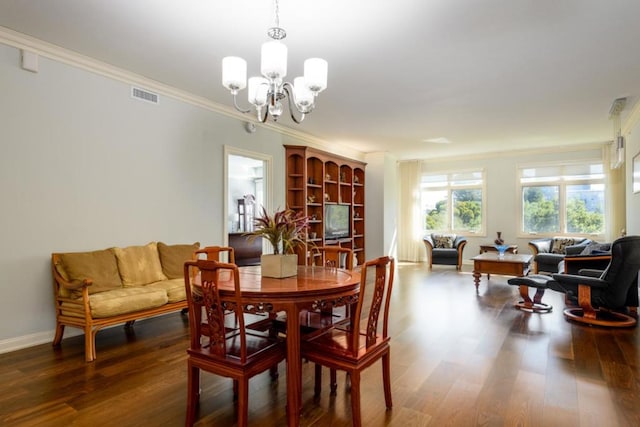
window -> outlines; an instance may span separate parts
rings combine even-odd
[[[605,176],[602,161],[588,161],[583,163],[561,164],[519,168],[520,178],[522,217],[522,232],[529,234],[545,234],[552,235],[562,233],[582,235],[593,235],[603,234],[605,229]]]
[[[439,173],[435,174],[423,174],[421,182],[421,201],[424,218],[424,229],[428,232],[449,232],[459,234],[481,233],[484,228],[484,171],[469,171],[467,172]]]

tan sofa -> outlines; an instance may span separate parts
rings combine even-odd
[[[56,322],[56,330],[53,345],[57,347],[62,341],[65,325],[83,329],[85,334],[85,361],[93,361],[96,357],[95,340],[96,332],[105,327],[122,323],[131,326],[135,320],[184,309],[187,307],[183,271],[184,262],[194,258],[194,252],[200,247],[199,243],[180,245],[167,245],[161,242],[152,242],[143,246],[131,246],[123,248],[112,248],[90,252],[58,253],[52,254],[52,268],[55,300]]]

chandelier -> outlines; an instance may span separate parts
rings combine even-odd
[[[258,121],[264,123],[269,116],[276,122],[283,112],[283,100],[287,98],[290,115],[293,121],[300,124],[305,116],[315,108],[315,99],[320,92],[326,88],[328,64],[325,60],[318,58],[309,58],[304,63],[304,76],[295,78],[292,84],[283,80],[287,72],[287,47],[280,41],[286,37],[286,31],[279,26],[279,11],[278,0],[274,0],[275,26],[268,29],[267,35],[272,39],[262,44],[261,53],[261,71],[262,77],[250,77],[248,81],[248,102],[253,105]],[[233,96],[234,108],[243,113],[250,113],[252,109],[244,109],[238,106],[237,99],[238,92],[247,86],[247,62],[241,57],[229,56],[222,59],[222,85],[229,90]],[[294,114],[294,110],[299,113],[298,117]]]

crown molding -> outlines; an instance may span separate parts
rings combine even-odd
[[[621,128],[621,134],[626,135],[630,134],[632,130],[640,121],[640,101],[638,101],[633,107],[630,112],[625,119],[623,124]]]
[[[465,155],[445,157],[416,159],[407,159],[399,160],[398,163],[416,160],[428,164],[455,161],[460,161],[481,160],[490,159],[498,157],[502,158],[513,157],[522,157],[552,153],[561,153],[601,149],[602,147],[610,145],[612,141],[608,141],[584,143],[568,145],[531,148],[509,151],[494,151]]]
[[[247,116],[237,111],[230,106],[219,104],[208,99],[109,64],[13,30],[0,26],[0,43],[19,49],[24,49],[55,61],[115,80],[128,84],[137,85],[163,95],[243,122],[247,122]],[[285,136],[293,138],[298,142],[303,142],[315,148],[329,151],[359,160],[364,160],[365,153],[346,147],[332,144],[324,140],[305,133],[270,122],[261,123],[257,122],[256,126],[268,129]]]

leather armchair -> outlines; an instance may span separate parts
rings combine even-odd
[[[579,255],[592,241],[586,238],[565,238],[568,239],[573,239],[573,244],[559,248],[559,243],[565,237],[555,237],[553,238],[544,238],[532,240],[528,244],[534,258],[534,273],[546,272],[547,273],[557,273],[561,271],[559,265],[564,259],[566,255]]]
[[[429,265],[429,270],[432,270],[433,264],[451,265],[455,265],[457,270],[460,271],[462,267],[462,261],[463,251],[467,241],[466,237],[454,235],[447,235],[452,237],[452,243],[450,248],[444,247],[438,247],[439,236],[444,236],[446,235],[432,234],[424,237],[423,239],[427,253]]]
[[[640,268],[640,236],[627,236],[618,239],[611,245],[611,259],[606,269],[601,272],[597,270],[580,270],[581,275],[561,274],[553,274],[552,278],[544,275],[536,275],[514,278],[508,280],[509,285],[526,286],[532,286],[542,290],[548,288],[565,294],[565,299],[569,306],[564,311],[564,316],[570,320],[593,325],[622,327],[633,326],[637,323],[639,301],[638,286],[638,276]]]

